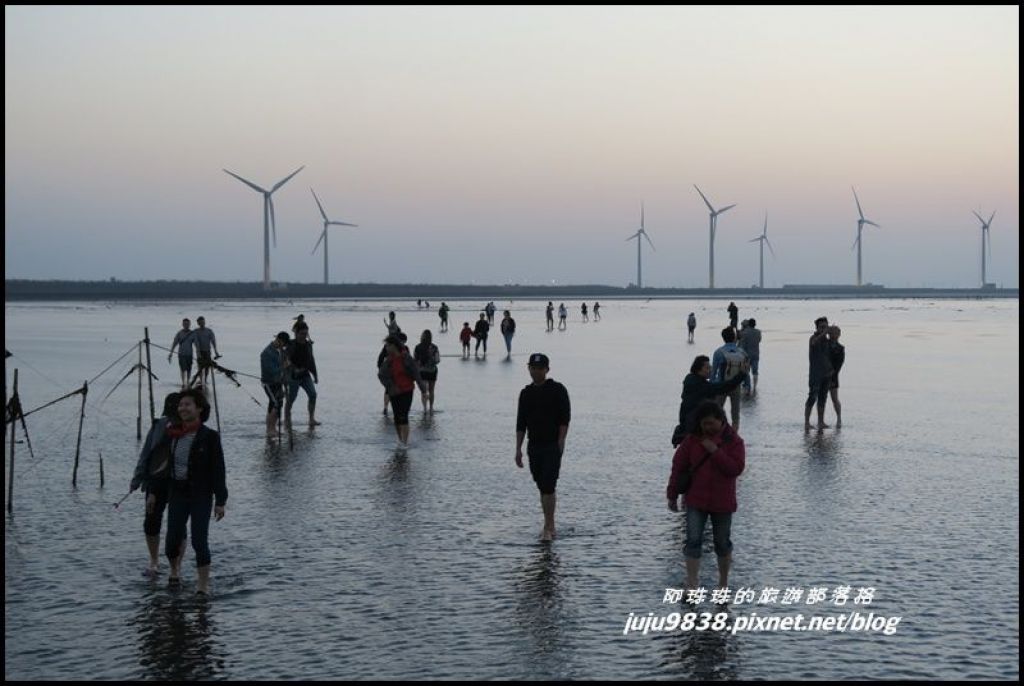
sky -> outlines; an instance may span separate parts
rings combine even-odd
[[[715,247],[715,286],[748,287],[758,280],[758,237],[767,217],[766,286],[855,283],[857,217],[853,186],[870,221],[863,234],[863,281],[894,287],[975,287],[981,281],[981,229],[973,211],[993,219],[987,280],[1006,287],[1019,286],[1019,7],[138,7],[5,7],[5,278],[260,281],[263,274],[263,201],[261,195],[223,172],[225,168],[267,189],[305,164],[305,168],[274,194],[278,238],[270,256],[273,281],[323,282],[323,252],[311,253],[324,227],[310,188],[314,189],[331,219],[360,225],[329,229],[330,283],[601,284],[623,286],[636,281],[636,246],[626,239],[639,229],[641,202],[654,251],[643,245],[644,286],[705,287],[708,283],[709,216],[695,183],[716,206],[737,205],[719,216]]]

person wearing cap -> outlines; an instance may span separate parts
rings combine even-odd
[[[286,331],[280,331],[262,352],[260,357],[261,369],[261,382],[269,401],[266,421],[267,439],[273,439],[276,435],[276,428],[280,411],[285,397],[285,372],[288,361],[284,354],[284,350],[289,343],[290,337]]]
[[[569,395],[564,385],[551,379],[546,378],[549,370],[549,358],[541,353],[534,353],[529,356],[528,367],[532,382],[520,392],[517,411],[515,464],[519,468],[523,468],[522,445],[528,434],[529,439],[527,450],[531,474],[539,489],[544,520],[541,541],[551,541],[555,536],[556,484],[558,477],[571,415]]]
[[[391,402],[398,441],[397,449],[403,451],[408,447],[409,427],[409,411],[412,404],[413,394],[417,385],[422,393],[426,393],[427,387],[421,375],[419,367],[402,340],[397,336],[388,336],[385,340],[385,347],[387,352],[378,369],[378,378],[384,387]]]
[[[301,326],[297,326],[294,339],[288,346],[285,353],[289,362],[288,391],[285,407],[285,420],[287,427],[291,429],[291,412],[300,388],[304,390],[307,396],[307,405],[310,429],[320,424],[315,418],[315,411],[317,396],[316,386],[319,382],[315,359],[313,353],[313,344],[308,335],[308,326],[305,322],[301,322]]]

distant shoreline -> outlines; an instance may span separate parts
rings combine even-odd
[[[1019,288],[887,288],[882,286],[788,285],[781,288],[646,288],[640,289],[598,285],[539,286],[526,285],[392,284],[363,283],[355,284],[331,284],[287,283],[275,284],[271,290],[264,290],[259,282],[159,281],[101,281],[5,280],[5,301],[106,300],[180,300],[188,298],[286,300],[317,298],[371,298],[386,299],[403,298],[432,300],[489,299],[533,298],[540,299],[666,299],[670,298],[817,299],[889,299],[893,298],[966,299],[1019,298]]]

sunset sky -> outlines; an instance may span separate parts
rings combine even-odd
[[[841,7],[835,8],[567,7],[7,7],[5,11],[5,272],[7,278],[261,280],[263,260],[263,209],[260,195],[221,171],[225,168],[268,188],[304,164],[306,168],[275,194],[278,242],[270,257],[276,281],[322,281],[323,256],[310,254],[323,225],[309,188],[314,188],[331,218],[360,225],[331,229],[331,282],[626,284],[636,279],[636,247],[625,239],[638,229],[641,201],[656,252],[644,249],[644,285],[699,288],[708,281],[708,213],[694,183],[718,206],[738,204],[718,218],[716,286],[749,286],[757,281],[757,243],[766,212],[775,259],[766,259],[766,286],[794,283],[854,283],[857,210],[850,186],[855,186],[867,217],[882,226],[864,230],[864,280],[889,286],[977,286],[980,281],[980,224],[971,211],[994,216],[988,280],[1011,288],[1019,283],[1019,7]]]

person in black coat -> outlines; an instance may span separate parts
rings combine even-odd
[[[712,399],[719,395],[723,395],[728,393],[741,383],[745,375],[739,374],[727,381],[714,383],[710,382],[711,369],[710,358],[705,355],[699,355],[694,360],[691,366],[689,374],[684,378],[679,413],[679,423],[672,439],[673,446],[678,445],[687,434],[693,433],[695,427],[694,418],[694,412],[702,401]]]

